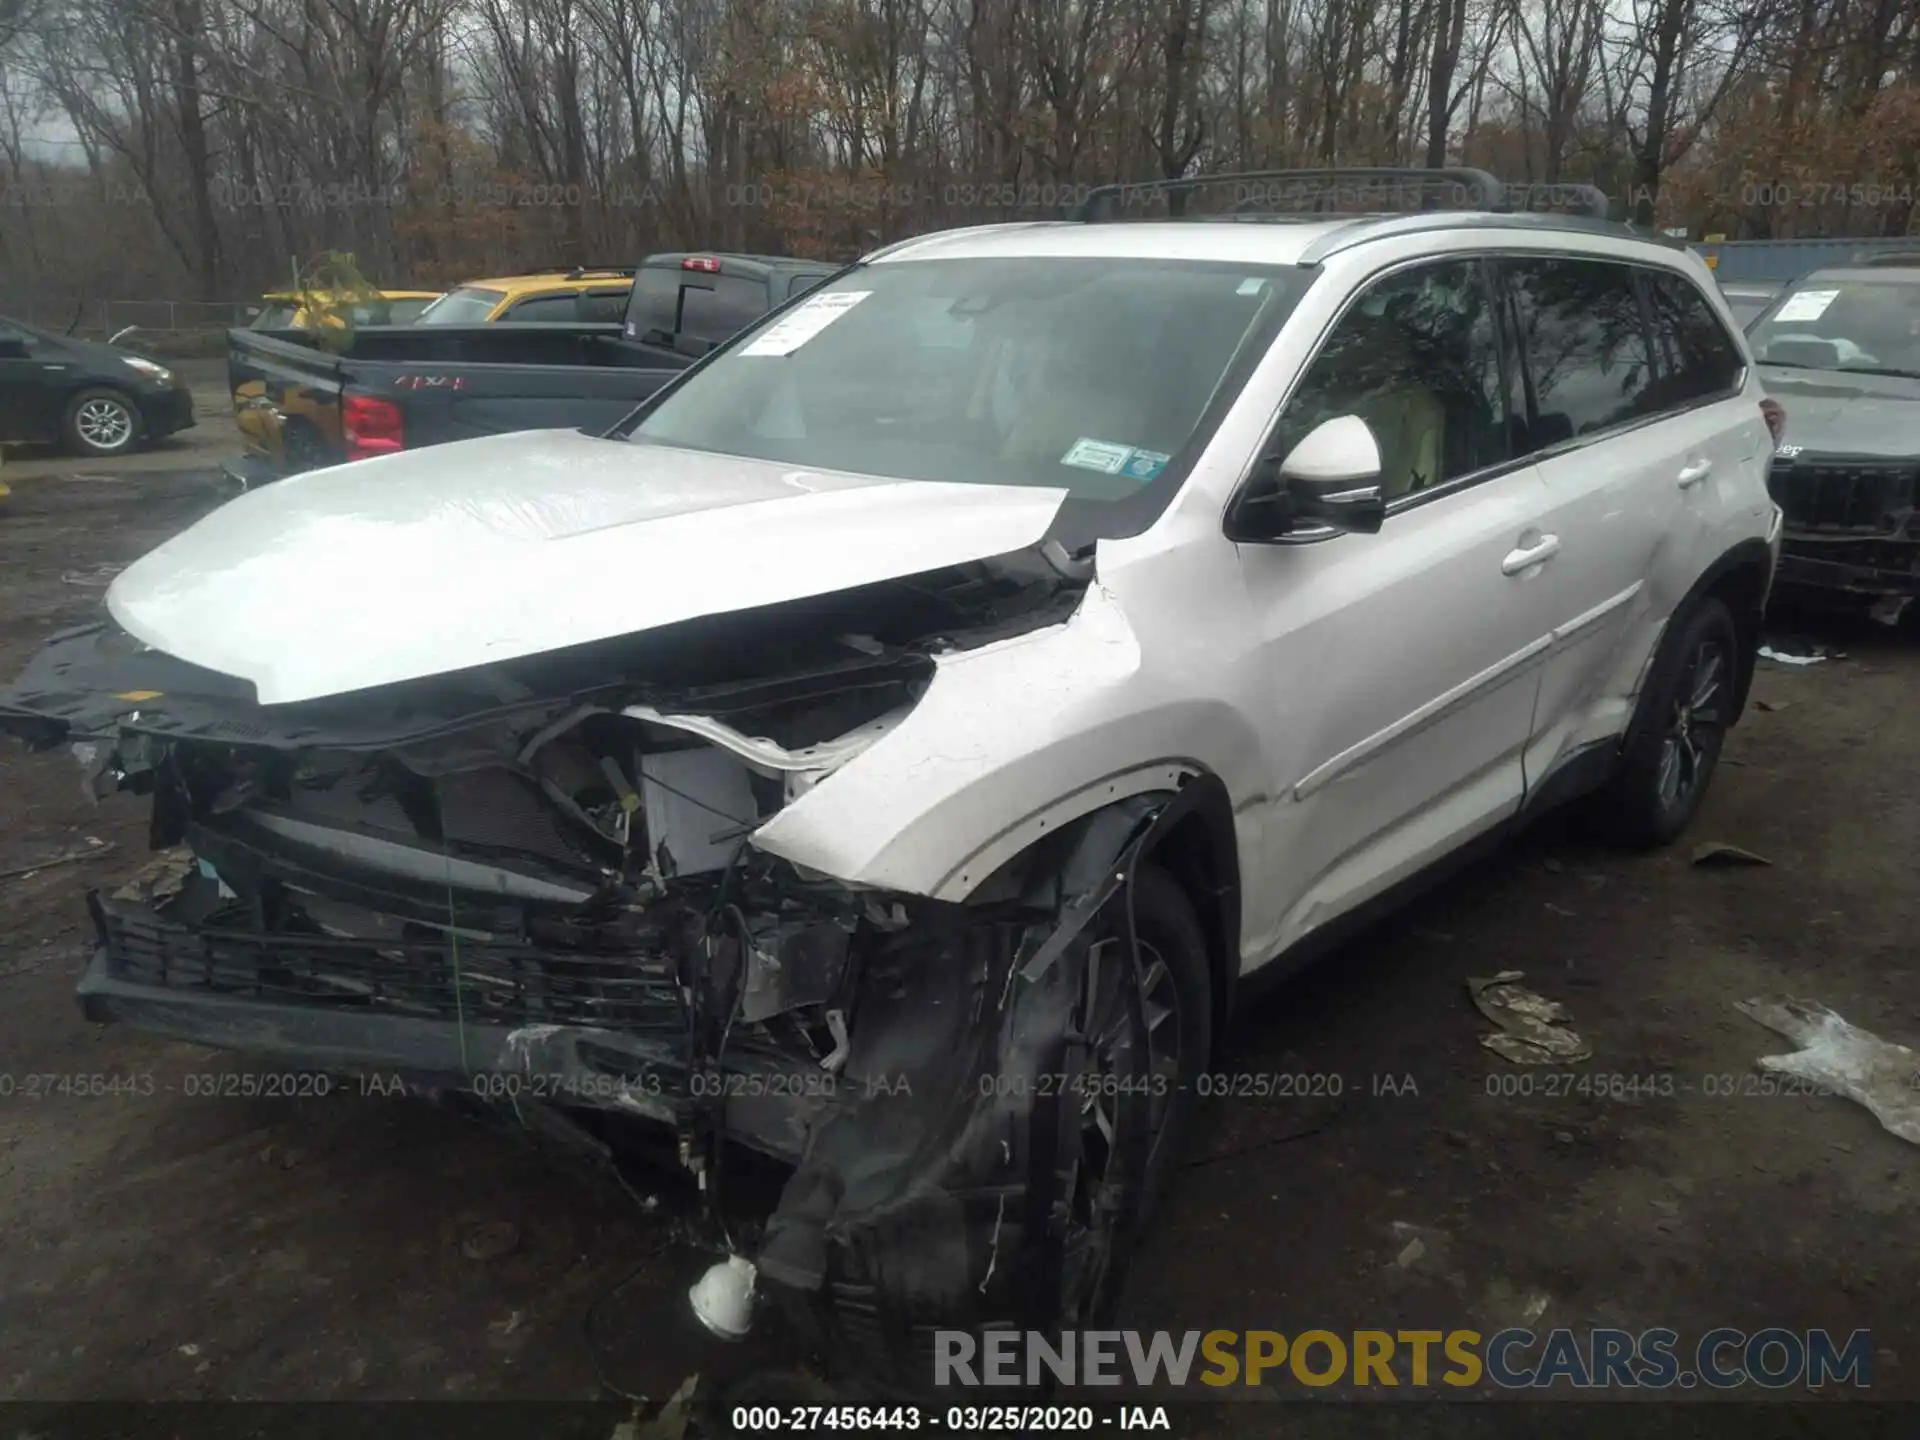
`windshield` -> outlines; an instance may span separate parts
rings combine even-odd
[[[474,287],[461,287],[449,292],[425,307],[419,314],[415,323],[426,324],[475,324],[485,322],[493,310],[504,297],[504,292]]]
[[[1062,487],[1076,500],[1125,501],[1165,472],[1178,471],[1216,394],[1230,400],[1308,280],[1297,267],[1107,258],[995,258],[873,264],[848,274],[754,331],[664,399],[635,429],[632,439],[805,466],[930,481]]]
[[[1749,337],[1757,359],[1763,364],[1818,370],[1888,371],[1920,376],[1920,279],[1832,279],[1815,276],[1800,285],[1751,329]]]
[[[415,322],[434,301],[428,298],[405,298],[389,300],[387,324],[406,324]]]
[[[297,302],[275,300],[266,304],[252,322],[252,328],[261,329],[277,329],[290,327],[298,309]]]

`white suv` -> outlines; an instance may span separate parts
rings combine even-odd
[[[1445,861],[1549,803],[1587,791],[1626,841],[1665,842],[1693,815],[1746,694],[1781,528],[1765,482],[1780,423],[1709,272],[1693,256],[1596,220],[1432,210],[1414,215],[1012,224],[928,236],[884,249],[735,339],[608,434],[503,435],[317,471],[233,501],[122,573],[107,597],[113,623],[59,637],[0,700],[7,727],[46,743],[78,739],[100,785],[150,790],[172,869],[142,893],[93,896],[100,948],[80,987],[88,1015],[321,1070],[378,1070],[603,1129],[617,1116],[672,1127],[735,1259],[695,1297],[718,1329],[739,1327],[748,1280],[860,1359],[913,1384],[931,1327],[1080,1324],[1106,1311],[1243,978],[1279,970]],[[777,1204],[745,1215],[724,1182],[742,1145],[791,1167]]]

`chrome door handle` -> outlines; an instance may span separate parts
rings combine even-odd
[[[1676,478],[1680,488],[1687,489],[1707,478],[1712,469],[1712,462],[1707,459],[1701,459],[1690,463],[1683,467]]]
[[[1514,576],[1551,558],[1559,552],[1560,542],[1557,536],[1549,534],[1543,536],[1532,546],[1512,549],[1501,561],[1501,570],[1504,575]]]

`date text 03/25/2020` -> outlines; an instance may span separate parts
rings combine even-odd
[[[942,1409],[913,1406],[742,1405],[733,1408],[730,1419],[734,1432],[814,1433],[822,1429],[843,1429],[855,1434],[929,1432],[949,1435],[1059,1433],[1081,1433],[1105,1430],[1170,1432],[1173,1426],[1166,1406],[1155,1405],[1069,1406],[1011,1405],[957,1405]]]

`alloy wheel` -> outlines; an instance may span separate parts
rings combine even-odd
[[[1081,1074],[1065,1078],[1072,1089],[1061,1099],[1077,1119],[1079,1152],[1068,1178],[1064,1198],[1068,1230],[1063,1288],[1069,1318],[1082,1318],[1104,1288],[1125,1217],[1112,1201],[1116,1181],[1141,1191],[1154,1169],[1182,1072],[1180,1002],[1176,983],[1160,949],[1144,935],[1139,936],[1137,961],[1127,959],[1122,937],[1101,938],[1088,951],[1080,1018],[1087,1059]]]
[[[1704,638],[1696,646],[1686,663],[1663,737],[1656,787],[1661,808],[1670,812],[1695,802],[1725,738],[1729,669],[1726,650],[1718,638]]]
[[[95,397],[84,402],[75,414],[75,427],[81,437],[90,445],[102,451],[116,450],[126,445],[133,436],[134,418],[125,403],[106,397]]]

